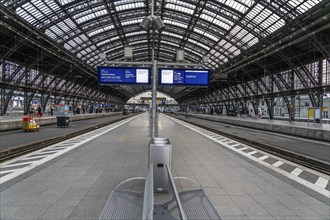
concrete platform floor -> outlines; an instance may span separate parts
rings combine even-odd
[[[48,155],[39,160],[35,159],[27,160],[23,157],[16,160],[1,164],[2,171],[13,167],[13,171],[1,176],[0,195],[0,219],[13,219],[17,220],[30,219],[98,219],[110,193],[118,184],[126,179],[137,176],[146,176],[148,159],[149,125],[147,114],[143,114],[121,126],[116,124],[68,142],[59,144],[26,156],[30,158],[38,158],[37,155]],[[172,172],[174,176],[184,176],[197,180],[207,193],[224,219],[329,219],[329,198],[314,191],[271,169],[245,157],[198,133],[160,114],[159,119],[159,136],[167,136],[173,145]],[[23,160],[32,162],[22,166]],[[178,183],[178,188],[185,187],[185,184]],[[52,160],[45,160],[48,156]],[[24,168],[27,172],[21,172]]]

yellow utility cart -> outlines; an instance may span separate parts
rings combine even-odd
[[[24,115],[23,117],[22,128],[25,132],[28,131],[38,131],[40,126],[40,117],[36,117],[33,115]]]

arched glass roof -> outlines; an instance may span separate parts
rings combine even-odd
[[[47,39],[62,47],[69,54],[83,63],[84,69],[89,69],[92,75],[96,67],[102,65],[108,65],[111,60],[124,61],[124,47],[129,46],[133,47],[133,61],[151,61],[152,45],[155,45],[155,56],[158,61],[168,62],[175,61],[177,49],[183,49],[185,53],[185,63],[202,63],[203,57],[208,56],[209,62],[203,67],[212,69],[217,73],[234,63],[250,52],[253,54],[274,36],[278,36],[284,30],[297,20],[300,26],[304,26],[297,18],[321,2],[322,0],[189,0],[155,0],[155,15],[162,19],[166,27],[162,32],[145,31],[140,29],[139,25],[143,19],[151,14],[151,0],[22,0],[18,1],[6,0],[0,0],[0,3],[38,30],[43,39]],[[195,89],[180,87],[159,87],[162,91],[176,99],[184,96]],[[128,97],[136,94],[145,90],[145,88],[134,88],[130,86],[122,86],[118,89]],[[102,54],[106,54],[106,60],[102,59]]]
[[[207,67],[215,69],[256,44],[262,39],[277,31],[287,23],[320,2],[322,0],[274,0],[270,1],[240,0],[189,0],[185,1],[173,0],[156,1],[155,15],[160,16],[167,27],[161,34],[157,33],[153,40],[151,32],[140,31],[139,25],[143,18],[150,14],[150,0],[122,0],[118,1],[96,0],[83,1],[75,0],[52,0],[10,1],[2,0],[3,4],[15,9],[16,13],[39,30],[43,31],[47,36],[63,46],[73,54],[84,61],[93,68],[99,65],[106,65],[99,55],[104,52],[109,60],[123,60],[123,48],[128,45],[134,47],[134,60],[150,60],[151,49],[150,45],[155,39],[157,56],[160,61],[174,61],[176,49],[185,49],[186,62],[200,62],[203,56],[208,56],[210,61]]]

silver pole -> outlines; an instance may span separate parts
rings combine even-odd
[[[157,136],[156,131],[156,122],[157,124],[156,117],[156,105],[157,87],[157,60],[155,60],[155,28],[153,23],[152,34],[153,38],[152,53],[153,74],[152,89],[152,124],[151,137],[153,138]],[[151,16],[153,20],[154,18],[154,0],[152,0],[151,11]]]
[[[153,60],[153,76],[152,93],[152,135],[151,133],[152,138],[156,137],[157,135],[156,129],[157,123],[157,107],[156,103],[157,89],[157,60]]]

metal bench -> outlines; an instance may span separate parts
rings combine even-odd
[[[162,203],[155,204],[154,199],[155,194],[162,196],[166,193],[154,193],[153,182],[153,167],[151,164],[147,178],[137,177],[129,179],[119,184],[112,192],[105,206],[99,219],[101,220],[120,219],[166,220],[179,219],[183,220],[192,219],[204,220],[217,219],[221,219],[220,215],[215,208],[205,193],[203,189],[199,189],[185,190],[178,192],[175,184],[175,180],[184,179],[197,184],[195,181],[184,177],[172,177],[171,171],[166,164],[166,168],[169,182],[168,183],[168,190],[170,197],[168,200]],[[133,181],[140,181],[144,182],[144,190],[130,189],[124,188],[129,185],[134,187]]]
[[[167,138],[162,138],[158,137],[152,139],[149,145],[149,169],[147,177],[137,177],[126,180],[119,184],[112,192],[105,206],[99,219],[101,220],[120,219],[127,220],[131,219],[156,220],[173,220],[178,219],[182,220],[193,219],[200,220],[221,219],[219,214],[203,190],[197,182],[185,177],[173,177],[171,171],[171,164],[172,146]],[[190,182],[197,186],[192,189],[178,191],[174,180],[184,181],[185,180]],[[139,182],[143,184],[135,184]]]

